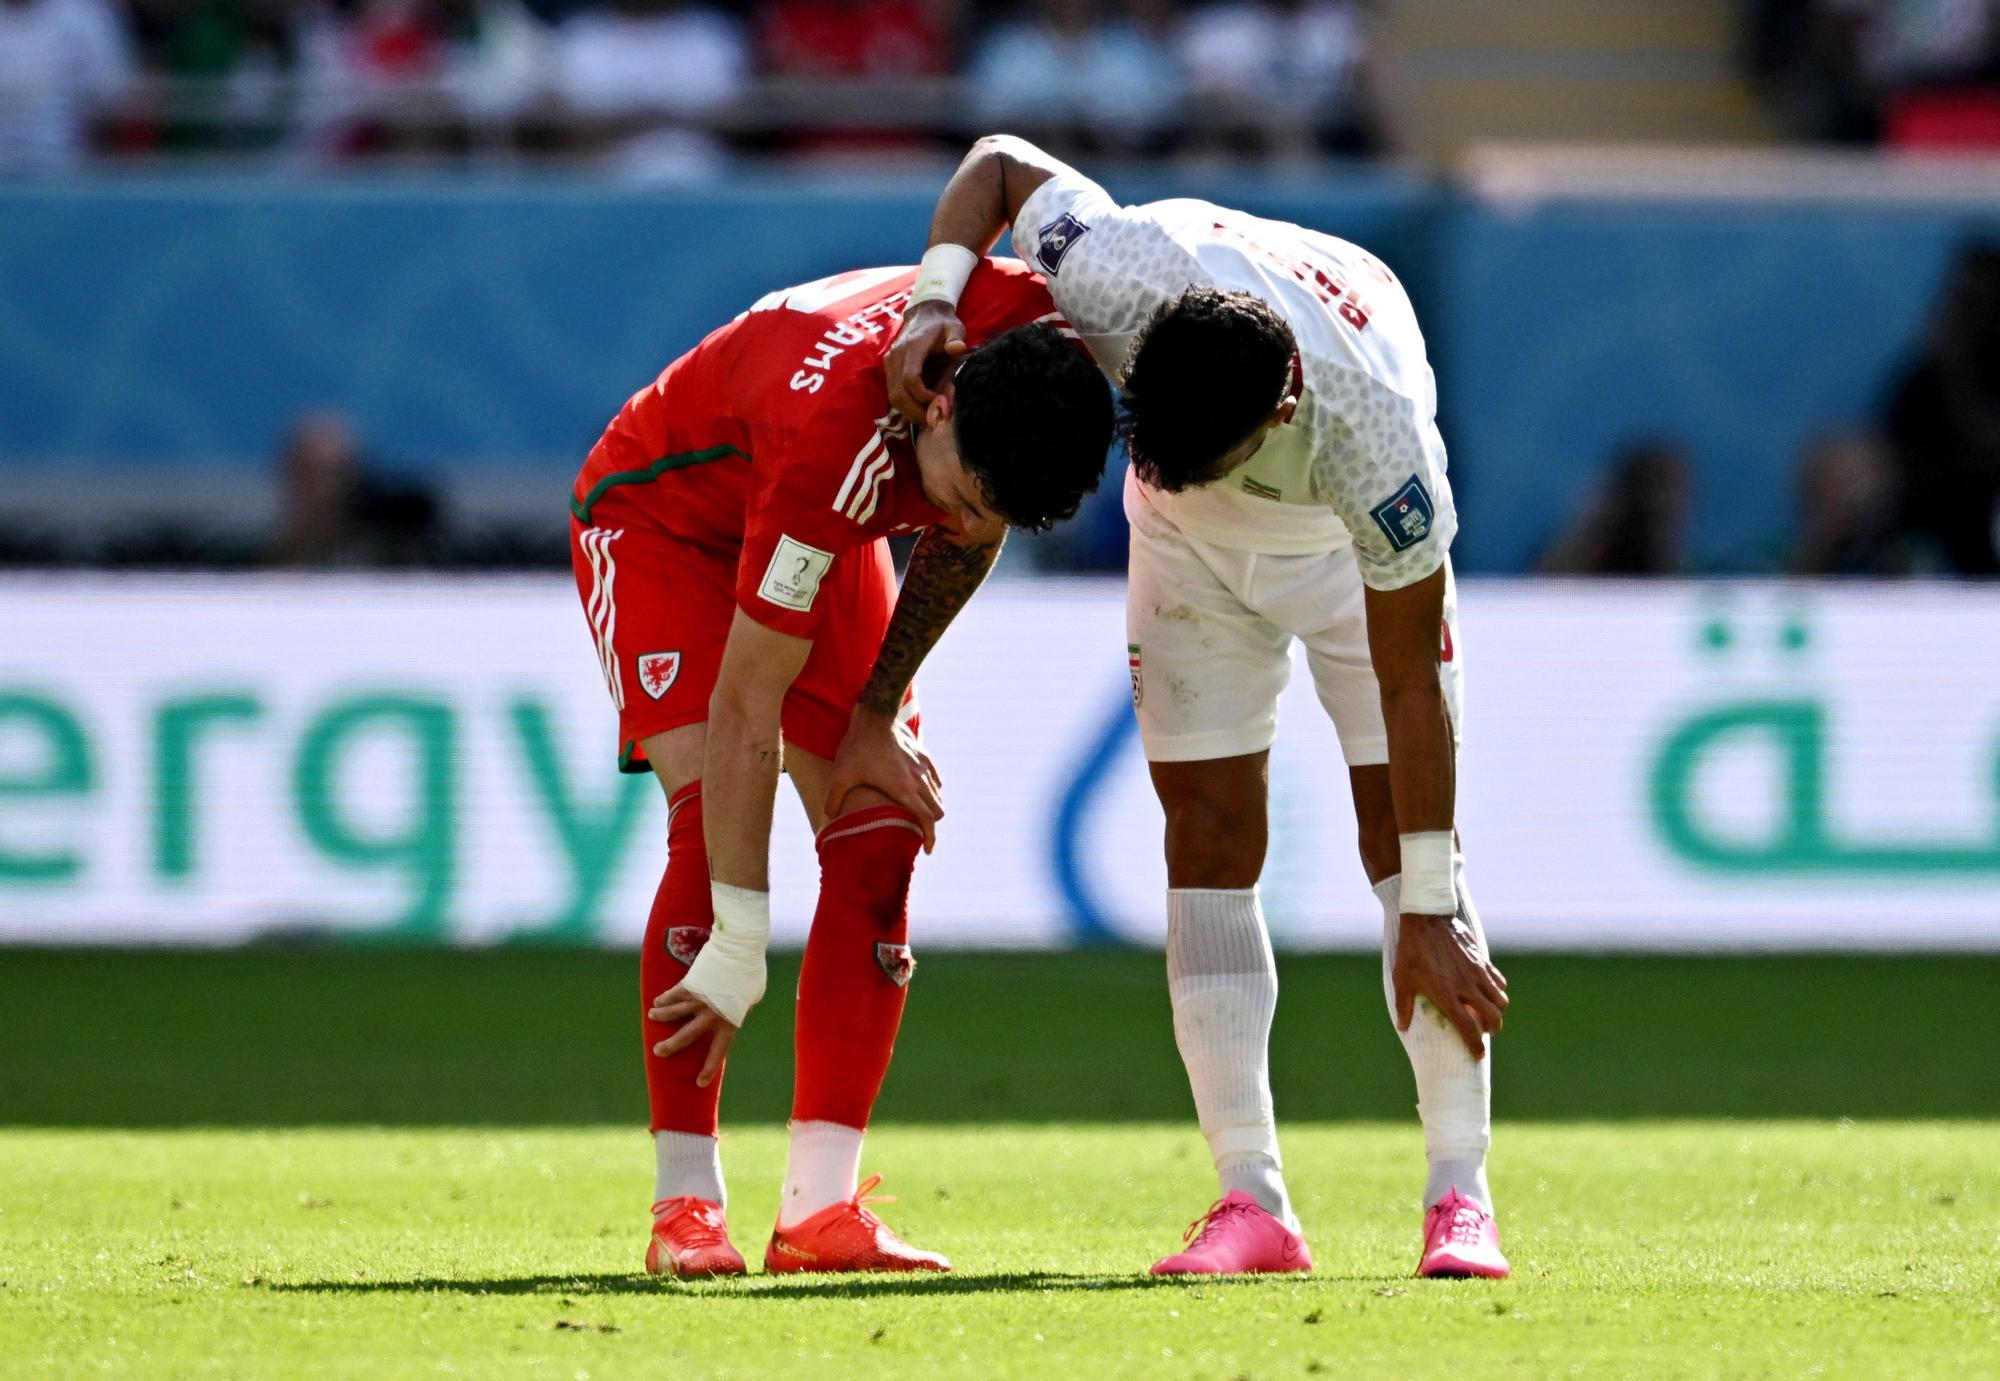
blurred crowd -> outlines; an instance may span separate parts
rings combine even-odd
[[[1810,438],[1795,465],[1793,537],[1788,549],[1745,555],[1727,571],[1707,571],[1691,551],[1689,533],[1698,501],[1696,467],[1684,445],[1670,438],[1639,439],[1614,456],[1570,527],[1551,544],[1539,565],[1547,574],[1664,577],[1760,570],[1805,577],[1946,575],[2000,578],[2000,244],[1972,245],[1960,255],[1925,338],[1892,385],[1877,417]]]
[[[1187,152],[1373,155],[1389,146],[1382,29],[1395,0],[0,0],[0,169],[69,167],[93,153],[260,152],[323,160],[378,154],[602,155],[638,172],[702,173],[730,152],[943,149],[1002,124],[1068,152],[1150,155]],[[1745,59],[1783,133],[1803,140],[2000,149],[2000,0],[1740,0]]]
[[[1703,468],[1685,444],[1670,437],[1638,438],[1611,457],[1593,491],[1579,494],[1567,528],[1552,536],[1536,566],[1542,574],[1634,578],[1734,575],[1894,578],[1922,576],[2000,578],[2000,243],[1970,245],[1959,257],[1928,328],[1873,414],[1806,439],[1793,468],[1787,541],[1770,549],[1698,556],[1690,536],[1699,516]],[[0,514],[0,566],[62,566],[342,569],[415,567],[445,569],[565,568],[568,560],[564,528],[546,517],[539,485],[531,512],[478,523],[450,512],[449,494],[369,452],[350,421],[328,409],[298,418],[276,451],[266,487],[271,500],[258,525],[222,530],[155,518],[93,532],[87,547],[65,542]],[[1126,528],[1116,480],[1103,485],[1074,522],[1017,542],[1013,568],[1109,573],[1125,566]]]
[[[651,169],[701,169],[729,150],[883,148],[958,144],[969,134],[1002,123],[1064,147],[1144,153],[1208,143],[1229,151],[1373,152],[1381,140],[1371,89],[1372,7],[1360,0],[625,0],[0,0],[0,167],[62,167],[101,152],[276,149],[324,159],[385,151],[448,154],[479,150],[604,154]]]
[[[1751,0],[1746,31],[1748,61],[1787,133],[1797,138],[1840,143],[1878,143],[1917,149],[2000,149],[2000,5],[1993,0]]]

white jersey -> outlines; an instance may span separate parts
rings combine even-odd
[[[1015,250],[1047,276],[1056,304],[1112,380],[1122,383],[1130,345],[1154,310],[1195,283],[1256,294],[1277,311],[1297,340],[1304,389],[1293,421],[1273,430],[1249,462],[1222,480],[1175,494],[1140,486],[1144,500],[1188,535],[1220,548],[1293,556],[1328,551],[1352,541],[1361,576],[1370,587],[1393,590],[1423,579],[1442,566],[1457,524],[1436,413],[1435,383],[1413,309],[1401,285],[1381,263],[1348,241],[1187,198],[1122,208],[1095,182],[1071,171],[1048,181],[1028,198],[1014,224]]]

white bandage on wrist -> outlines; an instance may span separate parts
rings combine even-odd
[[[766,956],[770,927],[770,893],[711,881],[713,924],[710,936],[690,966],[682,985],[733,1025],[740,1026],[752,1006],[764,995],[766,983]]]
[[[1452,860],[1454,838],[1452,830],[1410,832],[1399,835],[1401,854],[1400,909],[1403,914],[1448,916],[1456,914],[1457,907]]]
[[[966,247],[953,243],[944,243],[928,248],[921,261],[910,298],[910,306],[932,301],[941,301],[953,306],[957,305],[973,271],[979,263],[979,256]]]

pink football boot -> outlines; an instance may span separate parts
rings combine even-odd
[[[1454,1279],[1476,1277],[1499,1279],[1509,1276],[1511,1268],[1501,1250],[1495,1217],[1477,1201],[1461,1195],[1455,1188],[1425,1214],[1423,1254],[1417,1273],[1418,1277]]]
[[[1231,1191],[1188,1227],[1183,1240],[1193,1239],[1186,1250],[1155,1263],[1150,1270],[1155,1275],[1232,1274],[1310,1272],[1313,1263],[1303,1236],[1289,1229],[1242,1191]]]

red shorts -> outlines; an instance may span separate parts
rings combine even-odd
[[[736,608],[737,548],[693,542],[652,525],[640,515],[600,504],[592,527],[571,519],[572,565],[599,661],[619,717],[620,769],[634,774],[651,771],[640,744],[648,737],[707,719],[726,639]],[[786,695],[781,729],[786,742],[825,758],[833,758],[872,669],[897,596],[897,583],[886,541],[838,554],[822,581],[819,599],[825,611],[806,664]],[[914,712],[914,693],[906,700],[905,716]]]

